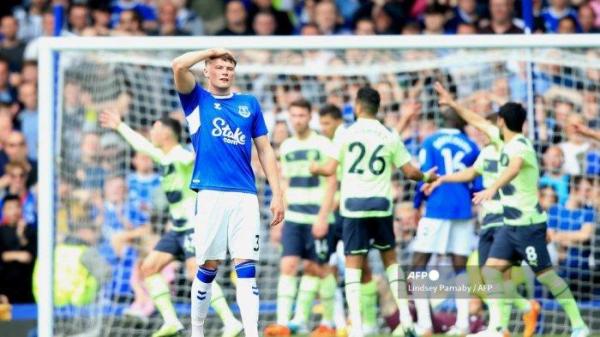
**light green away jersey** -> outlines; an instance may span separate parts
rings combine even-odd
[[[339,205],[340,197],[340,184],[343,174],[343,173],[341,165],[338,165],[336,171],[336,176],[338,183],[338,187],[335,194],[334,199]],[[340,124],[336,129],[335,133],[334,134],[334,140],[338,137],[344,132],[345,132],[347,128],[344,124]]]
[[[323,202],[326,190],[326,178],[312,175],[309,170],[311,163],[315,162],[322,166],[327,160],[325,149],[333,147],[331,141],[325,137],[312,132],[307,139],[301,139],[294,137],[286,139],[281,145],[280,150],[281,164],[283,175],[288,181],[286,196],[287,205],[286,220],[296,223],[310,225],[314,224]],[[329,221],[333,222],[333,215],[330,215]]]
[[[397,132],[391,131],[375,119],[369,119],[359,118],[355,123],[335,137],[333,150],[329,155],[337,161],[342,169],[340,211],[342,216],[352,218],[381,217],[391,216],[393,208],[391,179],[394,167],[401,167],[410,161],[410,156]]]
[[[538,196],[539,168],[535,150],[530,140],[521,134],[517,135],[507,143],[503,143],[500,137],[500,132],[496,126],[485,132],[490,136],[493,143],[501,148],[500,159],[500,175],[504,171],[509,164],[512,158],[522,158],[523,164],[517,176],[500,191],[504,217],[504,223],[508,225],[529,225],[541,223],[547,221],[547,215],[540,206]]]
[[[497,179],[499,175],[499,160],[500,154],[495,145],[489,145],[483,148],[473,166],[475,170],[482,178],[484,188],[491,186]],[[503,224],[503,209],[499,193],[497,193],[492,200],[485,201],[481,206],[480,219],[483,229],[499,226]]]
[[[194,214],[196,199],[196,193],[188,187],[193,171],[195,155],[191,152],[178,145],[166,154],[141,135],[133,130],[125,124],[121,123],[117,130],[136,151],[144,153],[151,157],[154,161],[160,165],[161,173],[161,186],[165,194],[169,204],[169,211],[174,230],[179,231],[185,230],[193,228],[193,221],[188,221]]]

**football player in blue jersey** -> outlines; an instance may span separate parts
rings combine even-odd
[[[192,337],[204,337],[204,322],[208,312],[211,294],[211,285],[216,275],[219,262],[224,260],[228,250],[233,260],[237,276],[236,298],[241,314],[246,337],[258,337],[259,292],[256,283],[256,269],[255,264],[259,256],[260,230],[260,218],[255,179],[251,165],[251,155],[253,142],[273,193],[271,208],[273,215],[271,226],[279,224],[284,219],[284,208],[276,157],[268,139],[266,126],[259,103],[253,95],[231,92],[237,62],[230,51],[223,49],[210,49],[186,53],[174,59],[172,63],[175,84],[185,115],[194,149],[197,154],[190,188],[198,191],[196,207],[195,228],[196,256],[199,267],[197,275],[193,282],[191,295],[192,305]],[[207,80],[207,88],[201,87],[190,68],[205,60],[203,73]]]
[[[425,269],[432,254],[450,254],[455,272],[455,281],[458,286],[467,284],[466,265],[467,258],[471,252],[474,233],[471,205],[471,191],[468,183],[452,183],[442,185],[426,199],[425,213],[419,222],[414,244],[415,250],[413,258],[413,265],[416,271]],[[437,166],[440,176],[461,170],[472,165],[479,154],[478,146],[463,132],[464,123],[452,109],[444,109],[441,114],[445,127],[440,129],[424,140],[419,156],[422,172]],[[418,320],[418,330],[423,334],[431,333],[432,326],[429,303],[426,293],[415,296]],[[455,325],[450,329],[449,334],[463,335],[467,333],[469,325],[468,316],[468,298],[456,294],[457,318]],[[418,197],[414,205],[419,207]]]

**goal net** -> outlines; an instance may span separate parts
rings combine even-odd
[[[566,42],[556,38],[524,38],[539,47],[528,49],[522,41],[512,47],[508,39],[498,40],[497,45],[471,46],[468,38],[421,39],[396,42],[375,39],[362,46],[360,40],[309,40],[303,49],[303,40],[259,40],[229,45],[238,60],[234,90],[254,94],[261,104],[275,149],[290,133],[286,115],[287,104],[300,96],[309,100],[316,110],[327,103],[338,105],[348,122],[352,120],[353,100],[358,88],[367,84],[377,89],[382,99],[380,119],[392,129],[411,111],[408,102],[421,102],[421,112],[410,118],[400,134],[416,161],[421,141],[441,126],[433,83],[438,80],[450,88],[465,105],[485,116],[507,101],[521,102],[529,108],[527,133],[534,141],[543,173],[541,204],[548,212],[553,263],[569,284],[586,321],[596,332],[600,331],[600,256],[597,225],[600,206],[600,155],[597,144],[574,134],[572,125],[577,121],[596,129],[600,127],[600,53],[598,40],[586,46],[584,37]],[[129,126],[146,136],[153,121],[168,115],[185,123],[171,74],[170,61],[183,51],[224,42],[220,40],[176,40],[165,47],[151,39],[82,40],[44,45],[59,53],[58,79],[44,78],[55,90],[46,89],[44,108],[48,123],[42,124],[45,145],[41,145],[46,172],[40,188],[41,228],[49,227],[42,241],[53,245],[40,247],[42,274],[69,257],[58,253],[76,238],[96,253],[94,265],[111,267],[107,270],[93,270],[75,287],[67,288],[60,268],[55,268],[54,283],[41,284],[40,309],[51,316],[40,315],[42,332],[50,319],[55,323],[46,336],[148,336],[162,324],[139,275],[139,263],[163,232],[168,221],[165,196],[157,185],[159,170],[148,158],[136,154],[120,135],[99,126],[98,114],[107,108],[118,111]],[[270,190],[260,169],[255,166],[262,214],[261,256],[258,272],[261,328],[274,320],[280,248],[270,240],[268,227]],[[410,269],[411,244],[416,228],[412,215],[415,186],[396,176],[395,187],[396,203],[395,228],[402,265]],[[523,290],[542,303],[541,334],[562,334],[568,331],[568,320],[552,296],[526,273]],[[184,264],[175,262],[162,273],[169,283],[173,301],[181,321],[188,327],[190,281],[186,279]],[[229,262],[221,267],[217,278],[232,309],[239,318]],[[207,335],[220,335],[221,323],[212,310],[206,323]],[[452,311],[452,300],[434,302],[434,310]],[[485,137],[467,127],[466,132],[481,146]],[[55,291],[53,310],[44,310],[50,291]],[[514,314],[511,326],[521,329],[520,316]],[[319,128],[316,114],[311,126]],[[55,251],[54,259],[41,257]],[[448,264],[442,257],[433,263]]]

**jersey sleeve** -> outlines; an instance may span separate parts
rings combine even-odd
[[[192,165],[195,163],[196,156],[195,155],[192,151],[189,151],[184,149],[176,156],[176,161],[185,166]]]
[[[470,141],[471,146],[473,150],[469,152],[464,161],[465,166],[469,166],[473,165],[475,161],[476,161],[480,154],[480,150],[476,144],[472,141]]]
[[[286,138],[281,144],[279,149],[281,172],[282,177],[286,177],[286,174],[288,166],[288,161],[286,156],[288,151],[288,147],[287,144],[288,140]]]
[[[470,187],[471,193],[475,193],[481,191],[485,189],[483,182],[483,176],[481,175],[479,175],[471,182]]]
[[[402,167],[411,160],[411,156],[404,144],[400,136],[395,132],[393,132],[393,140],[392,144],[393,148],[392,152],[393,156],[392,159],[392,163],[398,168]]]
[[[163,152],[158,148],[153,145],[150,141],[143,136],[132,129],[125,123],[121,123],[118,127],[117,130],[122,137],[137,151],[145,154],[151,157],[155,162],[162,163],[162,161],[165,156]]]
[[[423,186],[423,182],[418,182],[415,187],[415,191],[413,199],[413,208],[418,209],[419,209],[425,200],[426,198],[425,194],[421,191],[421,187]]]
[[[503,150],[509,158],[513,158],[517,157],[523,159],[523,160],[527,160],[527,155],[530,150],[528,146],[523,142],[521,142],[521,141],[517,139],[505,145]]]
[[[473,166],[476,172],[480,175],[482,175],[484,170],[484,163],[485,161],[482,154],[483,152],[477,157],[477,158],[474,163]]]
[[[319,161],[320,164],[326,163],[329,159],[335,155],[335,151],[333,141],[323,136],[319,136],[319,149],[320,149],[323,156]]]
[[[343,155],[342,151],[344,144],[344,132],[338,132],[336,131],[334,138],[332,142],[330,142],[330,146],[325,147],[324,152],[328,157],[335,160],[339,162],[341,162]]]
[[[186,117],[190,115],[195,109],[199,107],[201,97],[204,90],[197,82],[193,89],[188,93],[178,93],[179,97],[184,113]]]
[[[426,171],[430,169],[435,166],[434,157],[434,151],[431,145],[431,142],[427,141],[425,141],[423,145],[419,151],[418,156],[420,167],[422,171]]]
[[[255,138],[266,135],[268,132],[262,111],[260,105],[256,99],[256,98],[253,99],[254,103],[254,109],[255,113],[253,123],[252,134],[252,138]]]
[[[490,139],[490,143],[494,145],[498,149],[500,150],[503,144],[501,137],[500,129],[494,125],[492,124],[486,124],[486,125],[483,131],[484,131],[489,138]]]

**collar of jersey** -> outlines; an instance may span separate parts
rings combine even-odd
[[[234,96],[233,92],[229,93],[231,94],[225,95],[218,95],[210,94],[214,97],[212,98],[219,99],[228,99]]]
[[[451,134],[456,134],[460,133],[460,130],[451,128],[443,128],[439,129],[439,132]]]
[[[373,118],[364,118],[361,117],[357,118],[357,121],[372,123],[376,122],[379,123],[379,121],[377,119]]]

